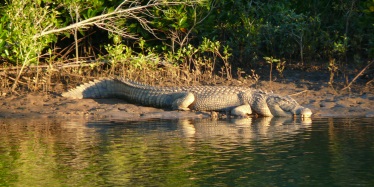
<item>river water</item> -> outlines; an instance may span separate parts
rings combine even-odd
[[[0,119],[0,186],[374,186],[374,118],[348,119],[327,118],[304,121],[279,118],[258,118],[215,121],[209,120],[159,120],[134,122],[97,121],[87,122],[76,120],[38,119],[40,120]]]

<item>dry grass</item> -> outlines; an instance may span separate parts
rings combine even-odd
[[[247,85],[253,84],[256,81],[250,78],[240,78],[241,81],[228,79],[225,74],[219,73],[215,74],[211,71],[205,71],[192,69],[188,66],[175,66],[171,65],[152,67],[142,67],[142,69],[137,69],[126,66],[122,64],[118,64],[113,68],[104,63],[89,64],[81,63],[73,63],[69,64],[52,66],[48,65],[30,66],[25,69],[18,83],[19,85],[14,93],[25,92],[55,92],[59,93],[66,90],[74,87],[82,83],[103,77],[124,77],[153,85],[170,86],[193,85],[198,85],[202,84],[207,85],[215,85],[235,81],[235,85],[243,83]],[[19,71],[20,67],[3,65],[0,69],[0,92],[2,95],[11,93],[11,88]]]

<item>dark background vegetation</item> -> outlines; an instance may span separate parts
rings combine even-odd
[[[219,74],[228,78],[235,77],[242,74],[255,75],[254,71],[263,66],[269,69],[271,64],[280,73],[286,68],[293,65],[304,71],[314,68],[318,71],[328,71],[332,77],[337,72],[347,73],[351,70],[365,67],[374,58],[374,0],[214,0],[190,2],[174,5],[161,5],[150,8],[138,16],[147,19],[153,33],[146,29],[134,18],[116,20],[117,25],[136,37],[125,37],[95,26],[80,28],[76,31],[69,30],[35,39],[35,35],[52,24],[55,29],[65,27],[74,23],[110,12],[123,2],[122,0],[95,0],[91,1],[79,0],[41,0],[35,1],[27,0],[11,1],[1,1],[0,17],[0,63],[4,72],[7,67],[14,67],[49,64],[49,67],[59,64],[71,65],[73,58],[76,64],[90,64],[91,70],[108,70],[109,74],[122,75],[124,70],[138,73],[142,71],[160,71],[160,65],[175,67],[177,71],[184,70],[188,73],[205,74]],[[146,5],[150,1],[140,1],[126,6],[135,6]],[[11,73],[3,74],[3,78],[17,79]],[[43,23],[38,23],[39,17],[43,17]],[[95,65],[101,61],[105,65]],[[3,86],[10,83],[3,81]]]

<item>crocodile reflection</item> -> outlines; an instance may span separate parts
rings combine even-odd
[[[234,141],[247,141],[265,139],[272,139],[287,138],[294,134],[301,132],[308,128],[310,128],[312,123],[311,118],[297,119],[285,117],[263,117],[259,118],[249,118],[213,120],[211,119],[193,119],[167,120],[141,121],[131,122],[114,122],[109,124],[100,122],[88,122],[86,127],[91,128],[100,129],[101,133],[108,131],[112,131],[119,136],[125,136],[132,133],[141,134],[149,138],[164,139],[164,137],[171,136],[185,137],[187,141],[191,141],[199,139],[230,139]]]
[[[286,138],[293,134],[296,134],[304,129],[309,128],[312,123],[311,119],[302,119],[298,120],[290,118],[274,118],[269,117],[265,118],[258,118],[236,119],[226,120],[222,121],[220,120],[216,121],[208,120],[200,119],[202,120],[183,120],[179,122],[184,136],[189,138],[202,139],[214,139],[214,138],[235,140],[239,141],[252,140],[282,138]]]

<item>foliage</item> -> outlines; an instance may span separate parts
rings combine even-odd
[[[354,55],[364,59],[373,57],[372,53],[365,51],[369,48],[372,48],[373,34],[373,25],[368,20],[373,19],[373,14],[368,12],[368,1],[353,1],[349,0],[341,1],[294,1],[290,0],[274,1],[267,1],[221,0],[217,5],[216,11],[211,16],[216,18],[213,24],[214,31],[206,31],[209,35],[217,40],[229,45],[234,50],[233,58],[240,68],[249,62],[256,62],[260,56],[277,56],[286,58],[292,60],[299,60],[303,65],[304,60],[311,61],[328,59],[332,56],[345,56],[352,59]],[[334,43],[346,48],[343,53],[336,51],[337,47]],[[361,20],[366,20],[366,24],[359,24]]]
[[[270,64],[270,72],[269,77],[271,82],[272,80],[272,73],[273,65],[274,63],[281,64],[281,60],[279,59],[277,59],[271,56],[272,57],[263,57],[266,62]],[[278,65],[277,66],[278,68]]]
[[[138,53],[132,50],[132,48],[122,43],[121,37],[118,35],[112,35],[110,36],[113,40],[113,44],[109,44],[104,46],[105,50],[109,53],[105,56],[100,57],[110,63],[111,69],[111,74],[115,74],[115,68],[119,65],[126,66],[129,71],[132,72],[139,70],[148,69],[154,69],[160,60],[160,58],[153,53],[151,49],[144,47],[144,39],[139,39],[138,47],[143,50],[142,53]]]
[[[0,63],[8,62],[25,66],[39,63],[45,52],[49,51],[48,56],[83,57],[106,59],[113,69],[119,63],[139,71],[147,67],[154,68],[156,63],[166,61],[176,67],[183,67],[189,72],[213,74],[219,72],[228,78],[232,78],[232,72],[250,73],[264,57],[275,57],[281,59],[282,63],[277,63],[276,69],[281,75],[285,66],[284,62],[301,64],[301,66],[310,65],[317,61],[331,66],[331,59],[335,59],[333,65],[343,70],[345,66],[360,64],[374,57],[374,0],[322,0],[318,1],[276,0],[209,0],[187,1],[143,1],[99,0],[90,1],[82,0],[41,0],[37,1],[25,0],[9,0],[0,8]],[[155,6],[120,16],[116,15],[108,19],[90,22],[80,27],[76,24],[116,11],[119,7],[123,9],[143,6],[155,2]],[[112,41],[110,37],[120,34],[115,31],[126,33],[117,41]],[[91,47],[93,52],[87,53],[77,50]],[[67,46],[66,41],[73,43],[67,50],[63,49]],[[106,41],[98,44],[92,44],[92,41]],[[61,55],[59,51],[67,51],[68,55]],[[55,28],[56,32],[45,32]],[[65,27],[67,30],[57,30]],[[115,68],[110,71],[115,74]]]
[[[42,51],[52,42],[56,41],[56,36],[51,35],[39,37],[34,37],[39,33],[48,28],[54,27],[60,23],[57,18],[58,12],[49,7],[50,2],[48,0],[35,2],[30,0],[20,0],[18,1],[10,1],[8,7],[7,5],[3,13],[5,18],[2,19],[3,21],[0,36],[2,36],[0,43],[1,46],[0,51],[2,57],[8,59],[8,60],[17,64],[21,64],[22,66],[18,74],[12,87],[13,92],[17,86],[18,81],[25,67],[30,64],[39,62],[38,58],[42,55]]]
[[[0,37],[1,35],[0,48],[2,57],[17,63],[26,64],[37,63],[39,57],[44,49],[47,48],[50,43],[56,41],[56,36],[51,35],[37,38],[33,37],[45,29],[56,26],[60,24],[57,18],[58,12],[50,8],[48,0],[36,2],[29,0],[21,0],[19,1],[11,1],[4,11],[4,15],[1,19],[2,23],[1,22]]]

